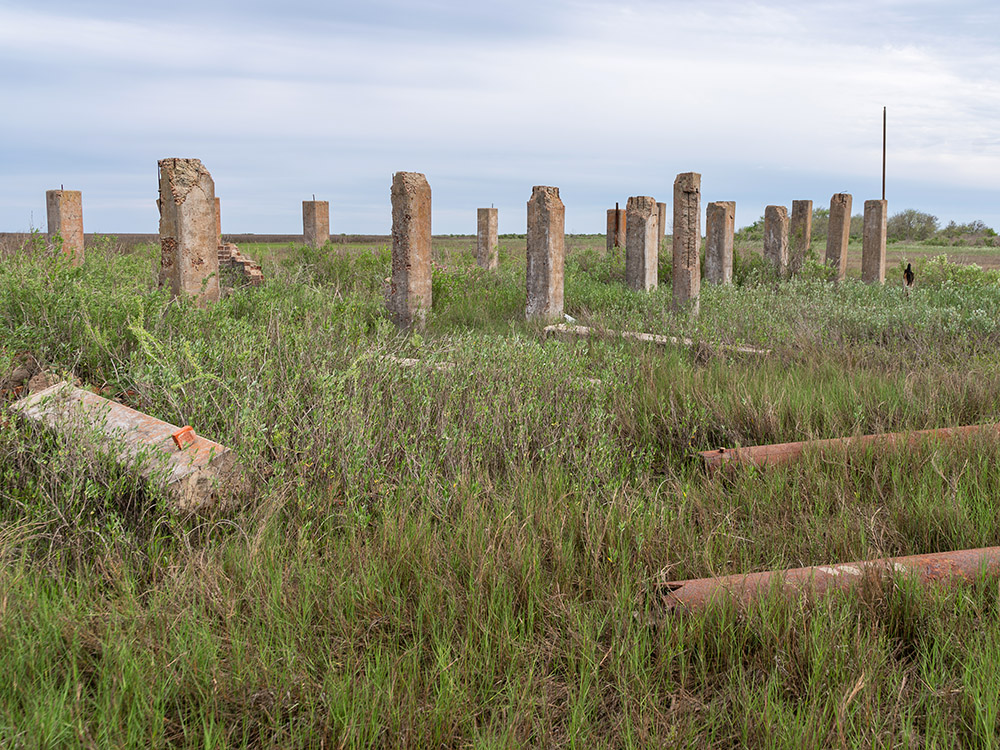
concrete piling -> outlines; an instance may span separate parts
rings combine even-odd
[[[221,200],[219,197],[215,197],[215,211],[216,231],[218,239],[218,244],[222,245],[221,217]]]
[[[82,217],[82,195],[80,191],[59,189],[46,191],[46,199],[48,238],[50,243],[54,243],[57,236],[61,239],[61,249],[64,255],[70,257],[73,266],[82,263],[84,256],[84,237]]]
[[[732,276],[735,222],[735,202],[729,201],[708,203],[706,214],[706,243],[705,276],[706,282],[716,284],[732,284]]]
[[[766,207],[764,221],[763,256],[775,270],[780,278],[786,277],[789,265],[789,224],[788,211],[785,206],[770,205]]]
[[[477,244],[476,259],[479,267],[489,270],[497,269],[498,263],[498,209],[492,208],[479,208],[477,212]]]
[[[701,276],[700,263],[700,194],[701,174],[692,172],[678,174],[674,183],[673,227],[672,269],[673,293],[673,306],[676,311],[687,309],[694,315],[698,315]]]
[[[811,244],[813,205],[813,200],[793,200],[790,223],[789,252],[789,270],[791,274],[797,274],[801,269]]]
[[[850,235],[852,196],[846,193],[838,193],[831,196],[825,263],[836,271],[836,280],[840,281],[846,278],[847,259]]]
[[[330,241],[329,201],[302,201],[303,225],[303,240],[306,245],[315,248],[321,248]]]
[[[606,245],[608,252],[618,247],[625,247],[627,240],[627,209],[620,209],[616,207],[615,209],[608,209],[607,214]]]
[[[411,172],[394,173],[391,191],[392,213],[392,275],[387,297],[387,307],[399,327],[422,327],[432,304],[431,259],[431,190],[424,174]]]
[[[527,294],[526,319],[550,322],[560,319],[563,313],[565,237],[565,209],[557,187],[535,186],[527,205]]]
[[[887,200],[866,200],[864,207],[864,220],[862,262],[862,282],[884,284],[885,274],[887,234]]]
[[[161,258],[160,284],[169,284],[174,296],[191,295],[201,304],[217,301],[220,295],[218,256],[218,237],[215,208],[214,183],[210,174],[199,159],[169,158],[158,161]]]
[[[656,289],[658,284],[658,255],[659,243],[658,212],[655,200],[648,196],[635,196],[628,199],[627,204],[626,267],[625,272],[627,285],[635,291],[651,291]]]

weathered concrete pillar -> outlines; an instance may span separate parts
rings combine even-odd
[[[866,200],[864,207],[864,219],[862,265],[862,281],[869,283],[884,283],[885,275],[887,232],[887,200]]]
[[[215,212],[214,181],[199,159],[168,158],[158,161],[161,258],[160,284],[169,284],[175,296],[191,295],[201,304],[217,301],[219,297],[218,239]]]
[[[399,327],[422,327],[432,304],[431,255],[432,236],[431,221],[431,189],[423,173],[398,172],[393,175],[391,191],[392,215],[392,275],[387,301],[388,309]]]
[[[705,279],[708,283],[719,284],[732,284],[732,275],[735,223],[735,202],[729,201],[708,203],[706,214],[706,244]]]
[[[57,235],[61,240],[61,247],[63,254],[70,257],[73,266],[82,263],[84,256],[84,237],[82,217],[82,195],[80,191],[59,189],[46,191],[46,202],[49,242],[53,243]]]
[[[662,202],[657,202],[658,216],[658,241],[660,247],[662,243],[665,236],[666,222],[666,203]]]
[[[215,210],[216,230],[218,238],[218,244],[222,245],[221,216],[221,199],[218,197],[215,198]]]
[[[798,273],[801,269],[806,255],[811,245],[813,206],[813,200],[793,200],[790,224],[789,253],[789,269],[792,274]]]
[[[553,321],[562,317],[564,295],[565,209],[557,187],[535,186],[527,205],[527,293],[526,316],[529,320],[534,319]]]
[[[771,205],[765,208],[764,225],[763,252],[764,259],[770,263],[780,277],[786,277],[789,265],[789,221],[787,207]]]
[[[629,287],[638,291],[647,291],[656,290],[658,283],[658,255],[659,243],[658,210],[654,198],[646,196],[637,196],[628,198],[627,206],[626,267],[626,282]]]
[[[477,264],[482,268],[489,270],[497,269],[498,263],[498,209],[492,208],[479,208],[477,214],[477,247],[476,256]]]
[[[825,263],[836,270],[836,277],[838,281],[845,279],[846,275],[847,261],[851,219],[852,195],[845,193],[838,193],[831,196]]]
[[[606,245],[608,252],[617,247],[625,247],[627,239],[627,209],[620,209],[616,207],[615,209],[608,209],[607,214]]]
[[[314,248],[321,248],[330,241],[329,212],[329,201],[302,201],[304,244]]]
[[[692,314],[697,315],[699,308],[700,282],[701,280],[700,257],[701,234],[700,229],[700,190],[701,174],[692,172],[678,174],[674,182],[672,260],[673,306],[675,310],[689,309]]]

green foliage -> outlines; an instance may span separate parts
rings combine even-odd
[[[912,209],[908,209],[894,214],[887,221],[887,237],[889,241],[904,241],[926,240],[937,232],[939,224],[937,217]]]
[[[623,340],[545,341],[525,319],[523,241],[504,240],[498,271],[476,269],[469,239],[434,240],[433,313],[420,334],[399,334],[384,313],[383,286],[391,265],[386,247],[243,248],[263,263],[267,282],[201,309],[156,287],[154,248],[121,253],[111,241],[75,269],[40,246],[0,250],[0,379],[28,352],[48,369],[72,374],[152,414],[236,448],[250,485],[224,508],[193,518],[172,518],[158,489],[75,442],[0,421],[0,744],[13,746],[498,747],[989,745],[997,740],[998,600],[995,580],[923,590],[901,579],[870,584],[848,595],[787,603],[774,595],[742,611],[722,602],[699,615],[665,612],[660,583],[668,580],[1000,544],[998,438],[815,457],[788,468],[706,476],[693,453],[704,449],[996,421],[1000,412],[1000,273],[916,256],[917,285],[907,297],[897,284],[832,283],[814,253],[794,280],[780,283],[746,243],[738,245],[732,286],[703,285],[699,318],[672,314],[667,251],[661,254],[660,290],[646,295],[625,288],[623,253],[608,254],[601,238],[568,238],[565,309],[587,326],[691,337],[701,346],[655,348]],[[765,359],[727,353],[718,343],[767,347]]]

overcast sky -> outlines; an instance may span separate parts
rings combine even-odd
[[[174,0],[169,3],[102,0],[0,2],[0,232],[45,228],[44,190],[63,186],[83,191],[85,230],[100,232],[156,232],[156,159],[198,156],[214,176],[225,232],[301,233],[301,200],[330,200],[332,233],[389,233],[391,173],[402,170],[424,172],[432,186],[434,233],[475,233],[476,207],[498,206],[501,232],[523,232],[532,185],[557,185],[566,205],[567,232],[604,232],[605,210],[633,195],[651,195],[670,205],[673,179],[678,172],[702,173],[702,201],[736,200],[738,226],[755,221],[766,206],[806,198],[826,207],[833,192],[852,192],[855,212],[880,195],[882,106],[889,112],[888,188],[890,213],[910,207],[959,221],[981,219],[1000,230],[1000,5],[994,0],[794,0],[628,0],[613,2],[578,0],[287,0],[283,3]]]

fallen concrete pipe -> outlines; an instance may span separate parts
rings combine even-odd
[[[961,581],[971,581],[981,574],[996,577],[1000,576],[1000,547],[984,548],[790,569],[663,583],[660,588],[664,602],[669,610],[682,609],[694,611],[704,609],[714,602],[731,601],[745,605],[775,589],[787,597],[805,594],[821,595],[830,591],[847,590],[858,585],[868,577],[897,574],[911,577],[923,584],[940,583],[945,585]]]
[[[760,466],[778,465],[798,461],[806,451],[830,452],[869,447],[887,447],[899,445],[915,446],[926,440],[946,441],[958,438],[966,438],[982,433],[992,432],[1000,434],[1000,424],[987,424],[906,432],[886,433],[842,438],[753,446],[731,449],[724,448],[699,452],[708,470],[717,470],[729,464],[737,463]]]
[[[544,336],[567,340],[578,338],[618,338],[663,346],[680,346],[693,347],[699,344],[692,339],[640,332],[607,330],[576,325],[556,324],[543,328]],[[731,353],[759,356],[765,356],[770,354],[772,350],[730,344],[703,342],[703,346],[711,350],[717,350]]]

